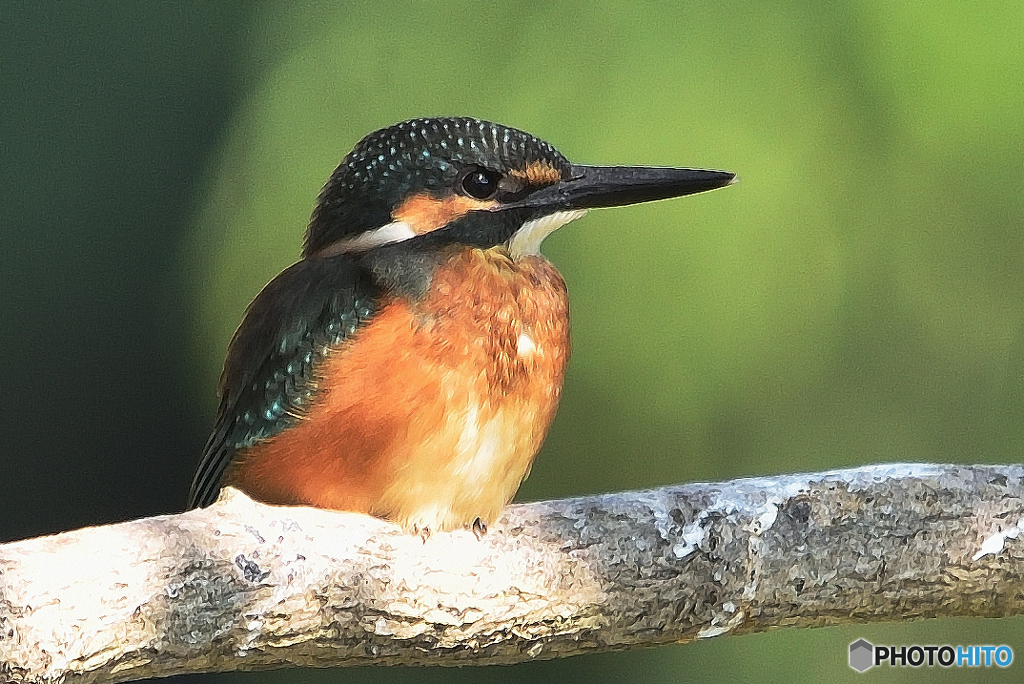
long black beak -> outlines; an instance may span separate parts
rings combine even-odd
[[[573,165],[572,177],[537,191],[517,202],[500,208],[531,207],[553,210],[585,209],[620,206],[689,195],[727,186],[735,180],[735,174],[722,171],[682,168],[650,167],[608,167]]]

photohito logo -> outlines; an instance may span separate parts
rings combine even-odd
[[[919,667],[923,666],[960,667],[1007,667],[1013,662],[1013,651],[1009,646],[977,645],[964,646],[938,645],[922,645],[896,646],[874,645],[863,638],[849,644],[849,666],[859,672],[864,672],[872,667],[887,664],[892,667]]]

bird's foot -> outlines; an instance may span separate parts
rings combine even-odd
[[[420,527],[415,525],[413,527],[413,533],[418,534],[421,538],[423,543],[425,544],[431,535],[431,531],[429,526]]]
[[[471,528],[474,535],[478,540],[482,540],[487,532],[487,525],[478,516],[472,524]]]

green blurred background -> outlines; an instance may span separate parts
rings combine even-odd
[[[579,162],[705,166],[736,171],[739,186],[682,200],[594,213],[551,237],[544,248],[570,283],[575,347],[562,407],[520,500],[886,461],[1020,462],[1024,409],[1024,124],[1024,5],[1018,2],[676,3],[607,2],[492,4],[453,2],[337,3],[234,0],[220,3],[4,3],[0,16],[0,359],[0,428],[7,445],[0,485],[0,541],[179,509],[215,407],[214,389],[224,346],[246,303],[272,275],[297,258],[303,229],[322,182],[361,135],[406,117],[439,114],[473,115],[525,128]],[[1024,679],[1021,661],[1005,671],[876,671],[858,676],[846,666],[846,644],[861,636],[877,643],[1007,643],[1024,659],[1024,620],[946,621],[783,632],[503,668],[301,671],[191,678],[195,682],[795,681],[892,681]]]

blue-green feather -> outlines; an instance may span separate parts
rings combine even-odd
[[[192,484],[188,507],[207,506],[216,499],[224,472],[237,451],[271,438],[295,424],[308,409],[317,394],[316,373],[318,364],[373,318],[380,305],[381,290],[355,259],[342,255],[326,259],[309,259],[298,262],[270,282],[250,305],[231,343],[221,380],[221,401],[215,425]]]

